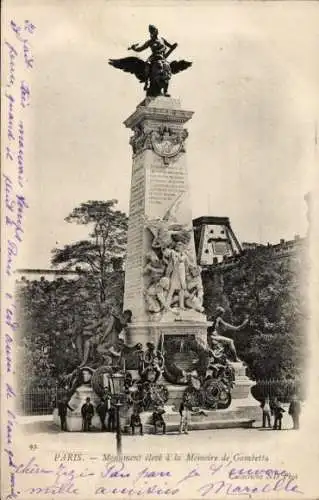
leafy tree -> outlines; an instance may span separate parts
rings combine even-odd
[[[292,256],[287,256],[282,259],[274,259],[267,249],[247,252],[239,259],[236,266],[225,267],[223,274],[223,292],[229,304],[230,319],[240,322],[248,315],[250,319],[250,326],[242,332],[227,332],[228,336],[234,337],[240,357],[247,362],[251,376],[256,379],[278,379],[297,378],[302,376],[305,358],[307,353],[306,334],[309,313],[307,307],[307,285],[306,258],[296,258]]]
[[[119,270],[123,261],[126,247],[128,222],[126,214],[120,211],[114,209],[118,201],[113,199],[108,201],[88,201],[75,208],[65,219],[67,222],[88,225],[92,228],[88,239],[64,246],[64,248],[53,250],[52,264],[56,266],[62,265],[64,269],[68,269],[73,268],[78,265],[87,270],[95,280],[98,286],[100,302],[104,302],[106,298],[106,289],[108,285],[108,278],[110,270]]]
[[[99,298],[95,280],[89,275],[83,275],[77,280],[66,280],[62,278],[52,281],[43,280],[39,281],[32,281],[22,280],[18,285],[16,294],[19,307],[19,322],[23,333],[18,341],[18,354],[22,367],[19,371],[20,378],[19,383],[20,390],[28,390],[35,387],[54,385],[61,375],[69,372],[78,365],[80,361],[76,345],[76,337],[82,335],[84,324],[88,321],[95,321],[99,316]],[[123,307],[124,272],[112,272],[107,274],[108,286],[106,292],[105,302],[113,312],[119,312]]]

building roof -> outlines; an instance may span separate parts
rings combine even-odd
[[[199,226],[205,224],[214,224],[221,225],[230,226],[230,222],[229,217],[208,216],[201,216],[201,217],[193,219],[193,226]]]

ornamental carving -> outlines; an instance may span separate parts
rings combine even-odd
[[[187,130],[183,129],[179,131],[174,131],[168,127],[162,127],[156,131],[152,131],[151,139],[153,151],[158,155],[165,159],[171,158],[175,156],[183,150],[184,146],[184,142],[186,139],[188,134]]]
[[[138,125],[133,129],[135,134],[131,137],[130,142],[131,145],[133,150],[133,154],[137,154],[141,152],[146,149],[150,149],[152,148],[151,137],[151,131],[145,131],[145,130],[142,125]]]
[[[167,163],[169,159],[174,157],[181,152],[185,151],[184,144],[188,134],[187,130],[183,129],[175,131],[168,127],[162,127],[157,130],[146,130],[142,125],[138,125],[133,129],[135,134],[131,137],[130,142],[133,150],[133,154],[137,154],[147,149],[151,149]]]

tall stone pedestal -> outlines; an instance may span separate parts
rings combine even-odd
[[[123,123],[134,132],[130,142],[133,152],[127,255],[125,273],[125,285],[124,308],[132,310],[133,320],[127,332],[126,341],[130,346],[140,342],[144,346],[150,341],[165,353],[168,338],[175,338],[183,345],[182,339],[196,338],[201,345],[207,345],[207,322],[199,303],[192,304],[186,303],[186,307],[181,307],[178,297],[174,305],[168,300],[170,308],[166,309],[156,297],[156,288],[152,285],[160,283],[161,276],[168,276],[161,273],[161,265],[164,265],[166,274],[170,264],[165,261],[165,252],[177,247],[176,241],[180,241],[181,231],[189,235],[184,244],[188,262],[186,273],[187,284],[189,268],[197,266],[194,241],[186,156],[186,140],[188,133],[184,126],[192,116],[193,112],[183,110],[179,100],[165,97],[148,98],[139,105],[134,113]],[[197,416],[198,428],[209,428],[222,418],[224,426],[250,425],[255,417],[255,404],[250,395],[251,381],[246,377],[244,368],[241,363],[234,364],[236,375],[236,383],[233,389],[231,407],[226,410],[208,411],[206,415]],[[162,378],[159,383],[166,383],[169,394],[166,411],[166,421],[174,426],[178,425],[179,419],[178,409],[186,385],[173,385]],[[178,354],[180,370],[190,371],[192,360],[187,364],[187,353],[182,349]],[[147,427],[151,413],[144,412],[143,419]],[[170,296],[166,289],[164,296]],[[202,284],[199,274],[200,288]]]
[[[196,258],[192,226],[192,218],[187,169],[185,143],[188,133],[183,126],[191,117],[193,112],[182,110],[180,100],[164,97],[148,98],[139,105],[134,113],[125,121],[125,125],[135,133],[130,141],[133,151],[133,160],[131,184],[127,256],[125,271],[125,285],[124,308],[133,311],[133,321],[127,338],[127,342],[141,342],[144,346],[146,342],[158,340],[158,327],[161,322],[167,328],[181,322],[206,324],[205,316],[199,312],[192,309],[176,312],[150,313],[146,306],[145,295],[151,280],[145,269],[150,260],[150,252],[166,247],[168,238],[178,227],[190,232],[190,240],[187,244],[187,253],[196,266]]]

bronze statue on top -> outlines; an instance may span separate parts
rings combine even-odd
[[[177,48],[177,43],[171,44],[163,38],[159,37],[158,30],[155,26],[151,25],[149,27],[150,38],[143,45],[134,44],[127,49],[132,50],[136,52],[140,52],[150,48],[152,53],[146,62],[136,57],[128,57],[120,59],[110,59],[108,63],[117,68],[134,74],[140,82],[144,83],[144,88],[147,96],[154,97],[161,95],[169,97],[168,91],[168,87],[171,76],[190,67],[192,63],[184,60],[168,62],[167,57]]]

